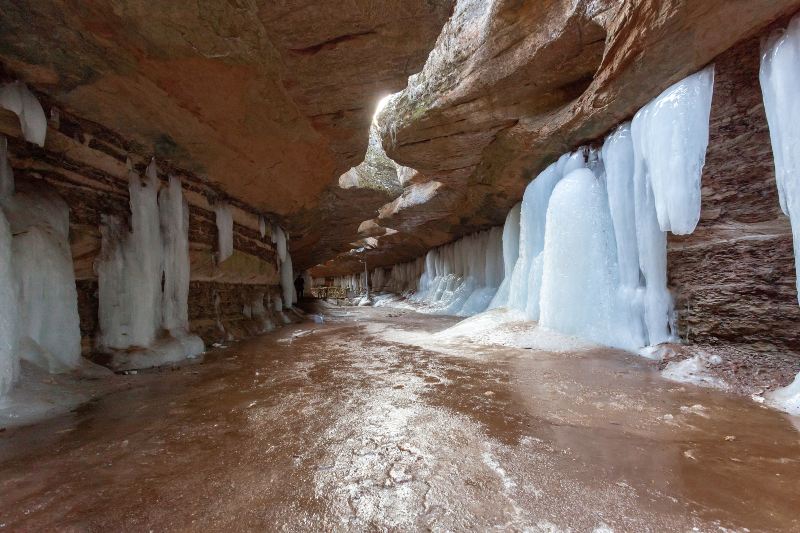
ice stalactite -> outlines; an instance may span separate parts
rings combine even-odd
[[[103,216],[101,227],[101,253],[95,265],[98,276],[100,332],[97,339],[98,347],[114,356],[112,366],[119,368],[137,368],[158,365],[197,355],[204,350],[202,340],[188,332],[188,288],[189,284],[188,207],[182,195],[180,180],[171,177],[169,185],[160,195],[156,163],[151,161],[143,181],[132,168],[129,172],[129,187],[131,214],[129,229],[118,217]]]
[[[80,365],[81,346],[76,285],[69,239],[69,208],[61,197],[45,183],[26,183],[20,187],[15,187],[13,174],[4,153],[0,171],[0,204],[13,237],[9,254],[13,275],[13,287],[17,300],[16,358],[25,359],[51,372],[64,372]]]
[[[217,262],[220,263],[229,258],[233,253],[233,222],[231,209],[229,205],[224,203],[219,203],[214,207],[215,213],[218,238],[218,253]]]
[[[796,287],[800,303],[800,103],[797,94],[800,83],[800,16],[794,16],[786,29],[774,32],[764,43],[761,56],[760,81],[769,128],[775,168],[776,181],[781,209],[789,217],[792,230],[796,272]],[[792,384],[766,395],[768,402],[785,411],[800,415],[800,373]]]
[[[625,123],[606,138],[602,150],[609,211],[613,225],[618,275],[617,302],[622,321],[628,325],[624,334],[629,338],[628,347],[640,347],[649,343],[643,320],[644,313],[643,302],[645,291],[640,270],[639,249],[637,242],[636,197],[634,183],[634,154],[630,123]],[[666,296],[665,302],[669,302],[669,296],[666,290],[666,278],[662,278],[657,290]],[[662,320],[658,330],[666,328],[667,320]],[[658,234],[654,242],[667,243]],[[668,306],[663,315],[668,315]],[[667,251],[664,247],[664,258]]]
[[[284,261],[286,257],[287,251],[287,246],[286,237],[285,233],[281,227],[274,224],[272,234],[272,241],[276,246],[276,252],[280,261]]]
[[[259,228],[259,233],[262,239],[265,238],[266,234],[267,227],[266,220],[263,216],[259,216],[258,218]]]
[[[163,239],[164,272],[163,291],[162,325],[170,332],[185,332],[188,328],[188,299],[190,275],[188,230],[189,222],[189,212],[188,203],[182,195],[181,180],[171,175],[169,185],[159,193],[160,222]]]
[[[287,252],[285,260],[282,261],[280,267],[280,273],[282,293],[282,300],[286,303],[286,307],[290,307],[297,302],[297,297],[294,285],[294,276],[291,256]]]
[[[158,197],[163,248],[163,282],[161,327],[180,343],[186,356],[195,356],[203,352],[205,348],[202,339],[189,333],[188,302],[190,281],[189,232],[189,205],[183,195],[180,178],[171,176],[167,187],[161,190]]]
[[[159,218],[158,195],[159,184],[154,163],[150,163],[144,180],[133,170],[129,170],[129,188],[131,215],[129,232],[118,217],[105,217],[101,230],[102,241],[101,256],[96,265],[99,283],[99,311],[100,333],[98,340],[100,348],[121,349],[150,346],[155,339],[161,322],[161,288],[163,249]]]
[[[0,106],[13,112],[18,115],[23,135],[26,140],[44,147],[47,129],[47,121],[46,116],[38,100],[23,82],[15,81],[4,85],[0,89]]]
[[[636,152],[647,173],[647,180],[652,190],[660,230],[682,235],[692,233],[700,219],[701,197],[701,177],[709,136],[709,121],[713,91],[714,69],[713,64],[673,85],[639,111],[634,118],[633,134],[635,139]]]
[[[781,209],[790,219],[794,244],[798,298],[800,303],[800,263],[797,259],[800,255],[800,103],[797,96],[800,79],[800,17],[794,17],[785,31],[779,31],[770,36],[763,47],[760,71],[760,79],[769,128],[774,160],[776,181]]]

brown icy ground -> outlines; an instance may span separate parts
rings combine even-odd
[[[370,194],[370,190],[338,190],[337,177],[362,161],[367,145],[367,134],[378,99],[403,88],[409,75],[420,69],[453,5],[453,0],[368,0],[307,2],[302,0],[241,2],[120,0],[74,4],[65,0],[11,0],[0,6],[0,59],[7,69],[7,77],[19,77],[78,116],[109,128],[130,141],[130,146],[220,185],[224,193],[256,210],[278,214],[296,238],[291,245],[296,267],[309,266],[347,247],[360,223],[392,196]],[[362,209],[352,224],[340,225],[337,233],[329,230],[342,215]]]
[[[328,313],[325,325],[304,324],[209,353],[206,364],[161,371],[155,380],[143,375],[123,377],[137,386],[95,401],[47,425],[0,432],[0,525],[10,530],[236,530],[335,531],[370,530],[647,531],[731,530],[784,531],[800,529],[796,506],[800,496],[800,434],[787,417],[735,396],[664,381],[645,360],[615,350],[589,349],[552,352],[437,340],[430,335],[452,325],[456,320],[382,308],[340,308]]]

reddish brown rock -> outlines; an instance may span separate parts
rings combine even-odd
[[[505,214],[519,200],[528,181],[557,156],[580,145],[597,140],[672,83],[707,64],[736,43],[760,31],[776,19],[800,8],[798,0],[711,0],[703,2],[649,0],[640,2],[590,2],[586,1],[518,2],[506,0],[489,4],[477,1],[460,2],[452,19],[446,25],[426,65],[399,97],[391,101],[381,116],[383,141],[388,155],[401,164],[414,168],[428,179],[445,182],[464,191],[464,197],[441,210],[460,222],[449,227],[450,240],[504,221]],[[390,252],[395,257],[413,258],[413,246],[406,255],[396,247]]]
[[[403,88],[408,76],[419,69],[452,8],[453,0],[406,0],[337,2],[263,1],[249,3],[121,0],[75,4],[62,0],[4,2],[0,19],[0,59],[10,72],[45,93],[74,114],[100,124],[121,135],[131,149],[156,156],[219,185],[224,193],[258,210],[298,219],[286,223],[299,229],[313,222],[306,213],[319,207],[339,175],[362,160],[367,146],[367,132],[376,105],[381,96]],[[313,237],[323,238],[317,228],[297,251],[295,262],[300,267],[326,251],[315,251]]]

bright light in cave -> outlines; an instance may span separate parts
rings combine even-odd
[[[393,95],[389,94],[381,98],[377,104],[375,112],[373,116],[373,122],[375,121],[380,113],[385,107]]]

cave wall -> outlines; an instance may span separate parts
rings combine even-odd
[[[127,169],[127,160],[142,176],[149,159],[144,149],[129,143],[101,126],[67,114],[43,95],[39,95],[46,113],[51,116],[44,149],[22,140],[17,115],[0,109],[0,132],[8,138],[9,156],[18,189],[53,188],[66,201],[70,209],[70,241],[76,278],[83,355],[101,361],[94,351],[94,340],[98,326],[98,285],[94,265],[101,247],[99,226],[103,215],[115,215],[126,221],[130,216]],[[280,293],[276,254],[269,231],[263,239],[258,228],[259,213],[228,197],[207,180],[188,171],[170,166],[168,162],[157,160],[160,179],[164,185],[169,175],[181,177],[184,196],[189,204],[189,228],[191,275],[189,302],[190,328],[208,344],[259,333],[259,323],[246,316],[243,311],[257,296],[271,297]],[[216,261],[217,233],[213,206],[218,200],[231,204],[234,221],[234,254],[221,264]]]
[[[760,40],[767,32],[732,47],[716,59],[715,84],[710,121],[710,138],[702,180],[702,207],[700,224],[690,236],[670,236],[668,248],[669,283],[676,298],[677,324],[681,338],[693,344],[716,346],[723,344],[762,354],[775,354],[796,359],[800,364],[800,309],[797,298],[790,220],[780,210],[774,172],[772,151],[759,82]],[[785,26],[785,19],[772,27]]]

